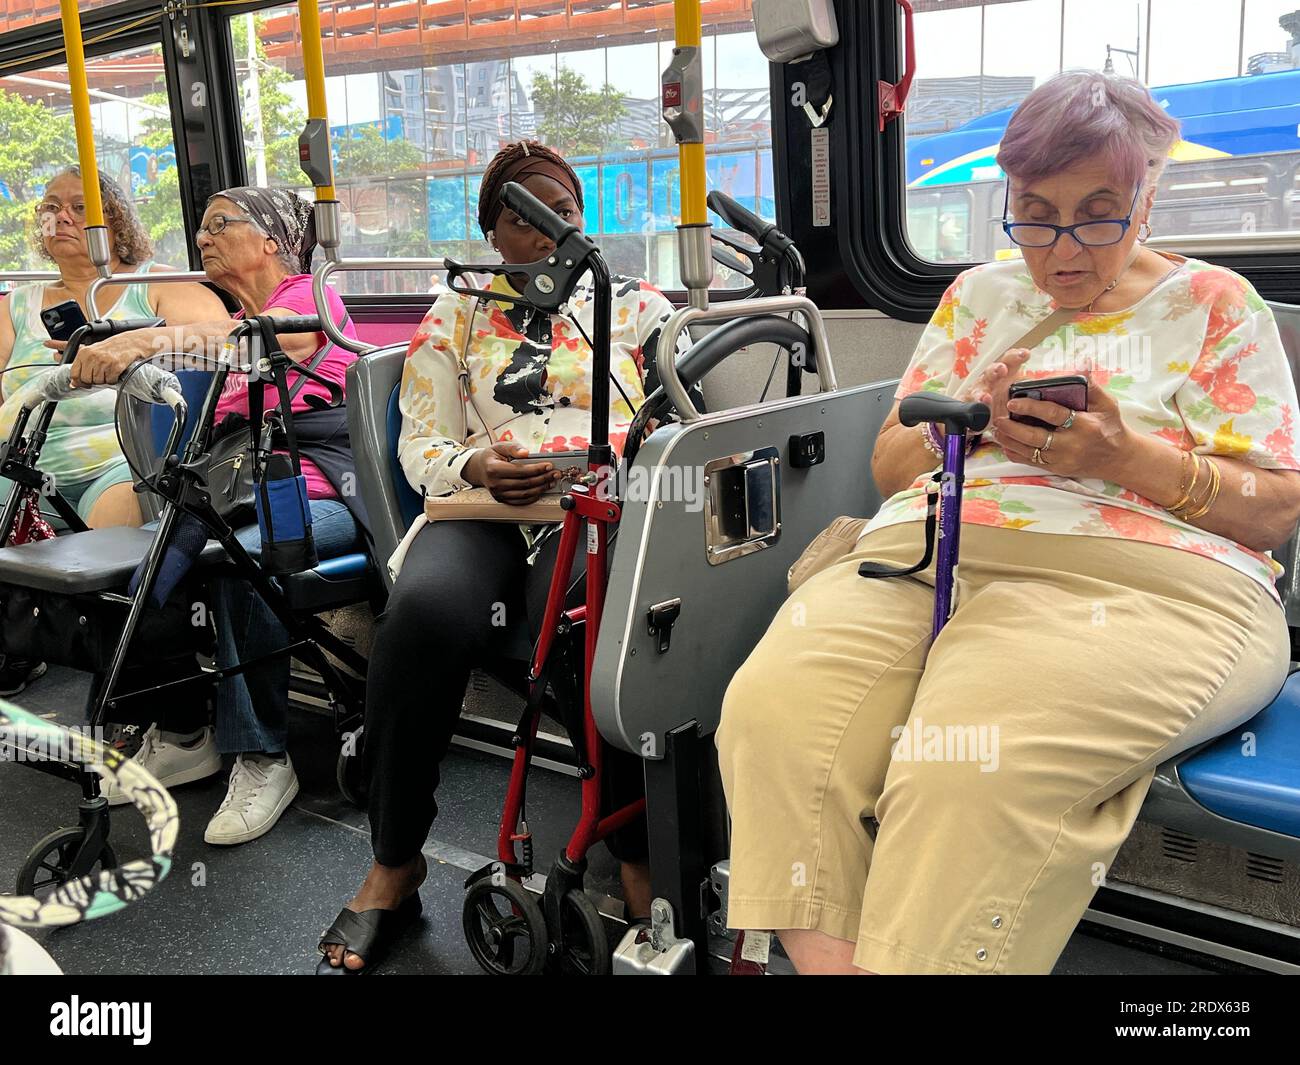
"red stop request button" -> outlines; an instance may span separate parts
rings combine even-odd
[[[680,107],[682,103],[682,84],[678,82],[664,84],[662,91],[662,106],[665,108],[673,108]]]

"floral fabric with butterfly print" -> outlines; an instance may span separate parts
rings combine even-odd
[[[506,301],[484,301],[477,311],[466,346],[466,328],[475,300],[443,289],[410,342],[398,400],[403,419],[398,453],[406,476],[415,489],[433,497],[469,487],[461,473],[473,450],[499,442],[515,443],[533,453],[586,449],[591,425],[592,353],[586,340],[593,332],[592,290],[584,280],[569,301],[574,322],[560,315],[548,316]],[[635,409],[655,386],[654,362],[659,334],[673,309],[667,298],[643,280],[618,276],[612,278],[611,369],[609,420],[610,443],[619,455]],[[469,401],[462,400],[459,378],[461,358],[468,369]],[[506,278],[494,277],[493,291],[513,292]],[[689,346],[689,336],[682,334],[678,354]]]
[[[1233,457],[1264,469],[1300,470],[1295,431],[1300,418],[1292,372],[1271,312],[1249,282],[1232,271],[1198,260],[1167,254],[1174,269],[1134,306],[1120,312],[1081,314],[1033,349],[1021,377],[1040,378],[1069,374],[1092,375],[1115,398],[1129,427],[1199,454]],[[967,460],[962,521],[1034,532],[1112,537],[1149,542],[1214,558],[1262,583],[1277,597],[1274,581],[1283,569],[1268,556],[1179,520],[1155,503],[1108,480],[1068,478],[1009,461],[990,431]],[[984,264],[960,274],[942,298],[901,381],[896,397],[929,390],[954,396],[1058,305],[1034,283],[1019,260]],[[885,502],[863,534],[892,524],[925,520],[927,473]]]

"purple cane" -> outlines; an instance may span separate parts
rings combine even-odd
[[[940,521],[932,635],[937,637],[950,616],[959,555],[962,497],[964,476],[966,435],[962,433],[949,432],[945,438],[943,469],[940,492]]]
[[[985,404],[965,402],[939,394],[917,393],[902,400],[899,411],[899,422],[907,427],[929,422],[943,425],[946,433],[942,468],[934,474],[930,483],[938,482],[938,555],[935,573],[935,595],[932,632],[936,638],[950,616],[959,555],[962,496],[968,431],[980,432],[987,426],[991,412]],[[933,486],[927,490],[930,502],[927,508],[925,553],[920,562],[906,569],[868,560],[860,564],[859,575],[868,578],[903,576],[925,570],[934,556],[935,522],[935,495]]]

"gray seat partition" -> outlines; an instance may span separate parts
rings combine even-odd
[[[725,687],[763,633],[787,593],[787,570],[813,538],[837,516],[873,514],[881,501],[870,475],[869,458],[876,434],[892,406],[895,380],[842,391],[787,399],[706,416],[698,422],[662,426],[645,443],[630,474],[592,677],[592,700],[597,726],[614,746],[655,759],[664,755],[663,733],[692,719],[708,734],[717,726]],[[777,535],[768,546],[710,562],[709,526],[714,517],[700,495],[714,495],[723,509],[734,506],[743,468],[753,472],[754,511],[762,510],[774,481],[779,507]],[[792,438],[818,432],[825,433],[825,461],[805,469],[790,463]],[[651,607],[679,598],[680,612],[670,631],[666,652],[648,624]],[[772,451],[726,467],[727,458],[766,450]]]
[[[348,424],[361,495],[370,518],[375,545],[375,557],[386,587],[391,591],[392,583],[387,570],[387,562],[404,536],[409,523],[404,519],[394,483],[388,428],[388,406],[393,389],[401,379],[408,345],[400,344],[370,352],[350,365],[347,372]]]

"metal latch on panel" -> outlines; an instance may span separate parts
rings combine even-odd
[[[666,653],[670,648],[671,631],[681,611],[681,598],[675,598],[650,606],[648,613],[648,627],[650,635],[656,638],[657,653]]]
[[[777,447],[766,447],[712,460],[704,466],[706,540],[707,560],[710,565],[719,565],[770,546],[780,537],[780,459]]]

